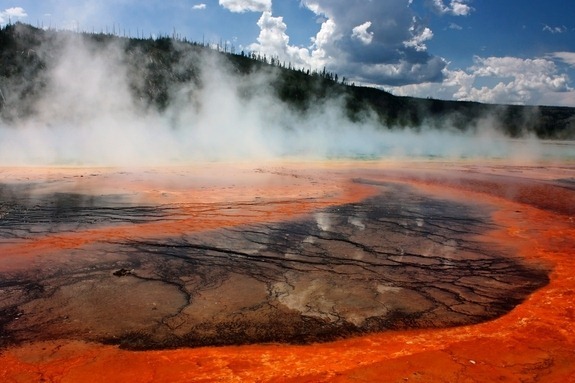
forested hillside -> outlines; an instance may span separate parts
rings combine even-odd
[[[81,40],[95,51],[113,44],[118,47],[116,59],[122,61],[132,95],[142,108],[154,108],[161,112],[182,97],[182,89],[187,89],[186,97],[193,101],[193,90],[202,87],[205,80],[206,57],[217,58],[211,61],[232,75],[241,77],[261,73],[266,82],[262,85],[270,89],[278,100],[291,110],[304,113],[318,103],[333,99],[340,99],[346,115],[353,121],[359,121],[369,116],[379,122],[381,129],[426,128],[469,130],[478,129],[487,122],[513,138],[531,132],[542,138],[575,139],[575,108],[544,106],[513,106],[437,100],[395,96],[382,90],[349,84],[342,74],[293,68],[291,64],[250,52],[233,52],[225,47],[213,47],[170,37],[148,38],[128,38],[105,34],[94,34],[44,30],[17,23],[0,29],[0,116],[4,122],[24,118],[34,113],[35,103],[47,86],[50,64],[66,47],[66,42],[72,39]],[[245,86],[246,98],[252,90]]]

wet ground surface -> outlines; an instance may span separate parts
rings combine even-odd
[[[3,323],[1,336],[4,343],[65,338],[98,341],[136,349],[277,342],[304,343],[337,339],[352,335],[394,329],[433,328],[476,323],[500,316],[519,304],[528,294],[548,282],[547,270],[531,267],[510,256],[509,251],[477,240],[478,236],[493,227],[487,207],[452,202],[422,195],[409,186],[358,179],[354,181],[374,187],[378,195],[362,201],[319,210],[307,216],[284,222],[270,222],[153,238],[100,238],[96,244],[65,251],[63,262],[11,273],[1,273]],[[58,193],[22,202],[17,196],[25,194],[13,191],[3,204],[4,217],[0,225],[0,235],[5,239],[20,239],[63,232],[79,232],[92,226],[157,222],[176,219],[183,213],[174,207],[114,206],[104,198]]]
[[[37,183],[20,178],[0,186],[0,323],[2,343],[0,377],[7,381],[97,381],[105,376],[111,381],[375,381],[384,374],[392,381],[570,381],[574,376],[575,337],[569,335],[574,313],[575,282],[570,274],[575,235],[572,209],[575,204],[571,167],[537,168],[432,164],[406,167],[351,164],[311,171],[298,167],[247,169],[256,186],[246,188],[238,181],[213,184],[204,179],[197,185],[159,188],[149,183],[110,191],[105,172],[88,180],[85,174],[81,188],[62,187],[60,176]],[[240,347],[204,347],[215,345],[245,345]]]

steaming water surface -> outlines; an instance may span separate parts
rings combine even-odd
[[[415,129],[384,126],[368,113],[353,122],[346,115],[343,100],[339,98],[328,98],[312,102],[304,111],[296,111],[278,98],[271,85],[275,77],[273,71],[262,71],[240,76],[234,74],[234,69],[214,55],[179,52],[182,56],[172,71],[185,73],[192,63],[199,77],[196,81],[173,84],[167,91],[170,103],[163,108],[153,108],[132,92],[139,76],[139,65],[128,65],[132,59],[120,44],[97,44],[81,38],[61,37],[57,44],[39,47],[36,53],[46,64],[46,73],[40,78],[42,91],[33,97],[26,97],[22,84],[3,85],[2,91],[11,107],[27,111],[0,120],[0,163],[6,165],[115,165],[119,166],[156,165],[221,160],[264,160],[293,157],[311,159],[336,158],[368,159],[383,158],[505,158],[522,161],[574,156],[573,142],[543,142],[530,138],[510,141],[498,130],[496,124],[488,115],[465,133],[456,129],[447,121],[438,129],[427,127],[425,123]]]
[[[363,174],[365,178],[356,178],[353,184],[370,190],[376,196],[332,207],[312,209],[313,213],[290,218],[264,218],[275,203],[287,209],[299,199],[267,200],[251,196],[242,202],[234,192],[226,202],[169,203],[169,194],[179,188],[164,189],[166,203],[138,205],[128,199],[89,193],[85,184],[83,193],[48,192],[42,185],[3,185],[1,190],[3,215],[0,221],[0,243],[4,256],[0,257],[4,300],[0,308],[6,320],[1,329],[4,343],[70,338],[112,343],[135,349],[270,342],[307,343],[390,329],[441,327],[476,323],[502,315],[549,281],[545,269],[516,260],[508,250],[478,239],[494,227],[489,217],[489,206],[431,198],[406,185],[385,181],[384,172],[351,172],[346,176]],[[304,184],[328,183],[321,174],[282,168],[256,171],[262,177]],[[340,178],[337,172],[326,172],[324,176]],[[179,169],[191,177],[196,171]],[[82,184],[81,176],[72,182]]]

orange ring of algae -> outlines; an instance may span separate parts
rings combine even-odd
[[[488,239],[516,247],[518,255],[528,260],[544,263],[552,268],[549,285],[535,292],[523,303],[503,317],[481,324],[448,329],[381,333],[329,343],[305,346],[269,345],[134,352],[121,350],[116,347],[72,341],[55,341],[25,345],[4,351],[0,357],[0,380],[7,382],[36,382],[42,380],[52,382],[210,382],[218,381],[272,382],[407,382],[414,381],[437,382],[485,382],[490,381],[575,382],[575,333],[570,327],[575,321],[575,232],[574,218],[534,208],[527,201],[513,202],[484,190],[480,193],[472,191],[469,185],[443,185],[409,181],[433,194],[448,192],[450,198],[474,198],[498,207],[492,218],[502,228],[489,234]]]

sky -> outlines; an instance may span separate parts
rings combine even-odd
[[[575,106],[575,0],[526,1],[522,0],[184,0],[175,1],[155,0],[105,0],[83,1],[61,0],[0,0],[0,25],[21,21],[41,28],[68,29],[89,32],[104,32],[136,37],[177,36],[200,42],[224,45],[235,52],[257,52],[268,57],[275,57],[298,68],[320,70],[324,68],[350,83],[377,87],[398,95],[509,104]]]

